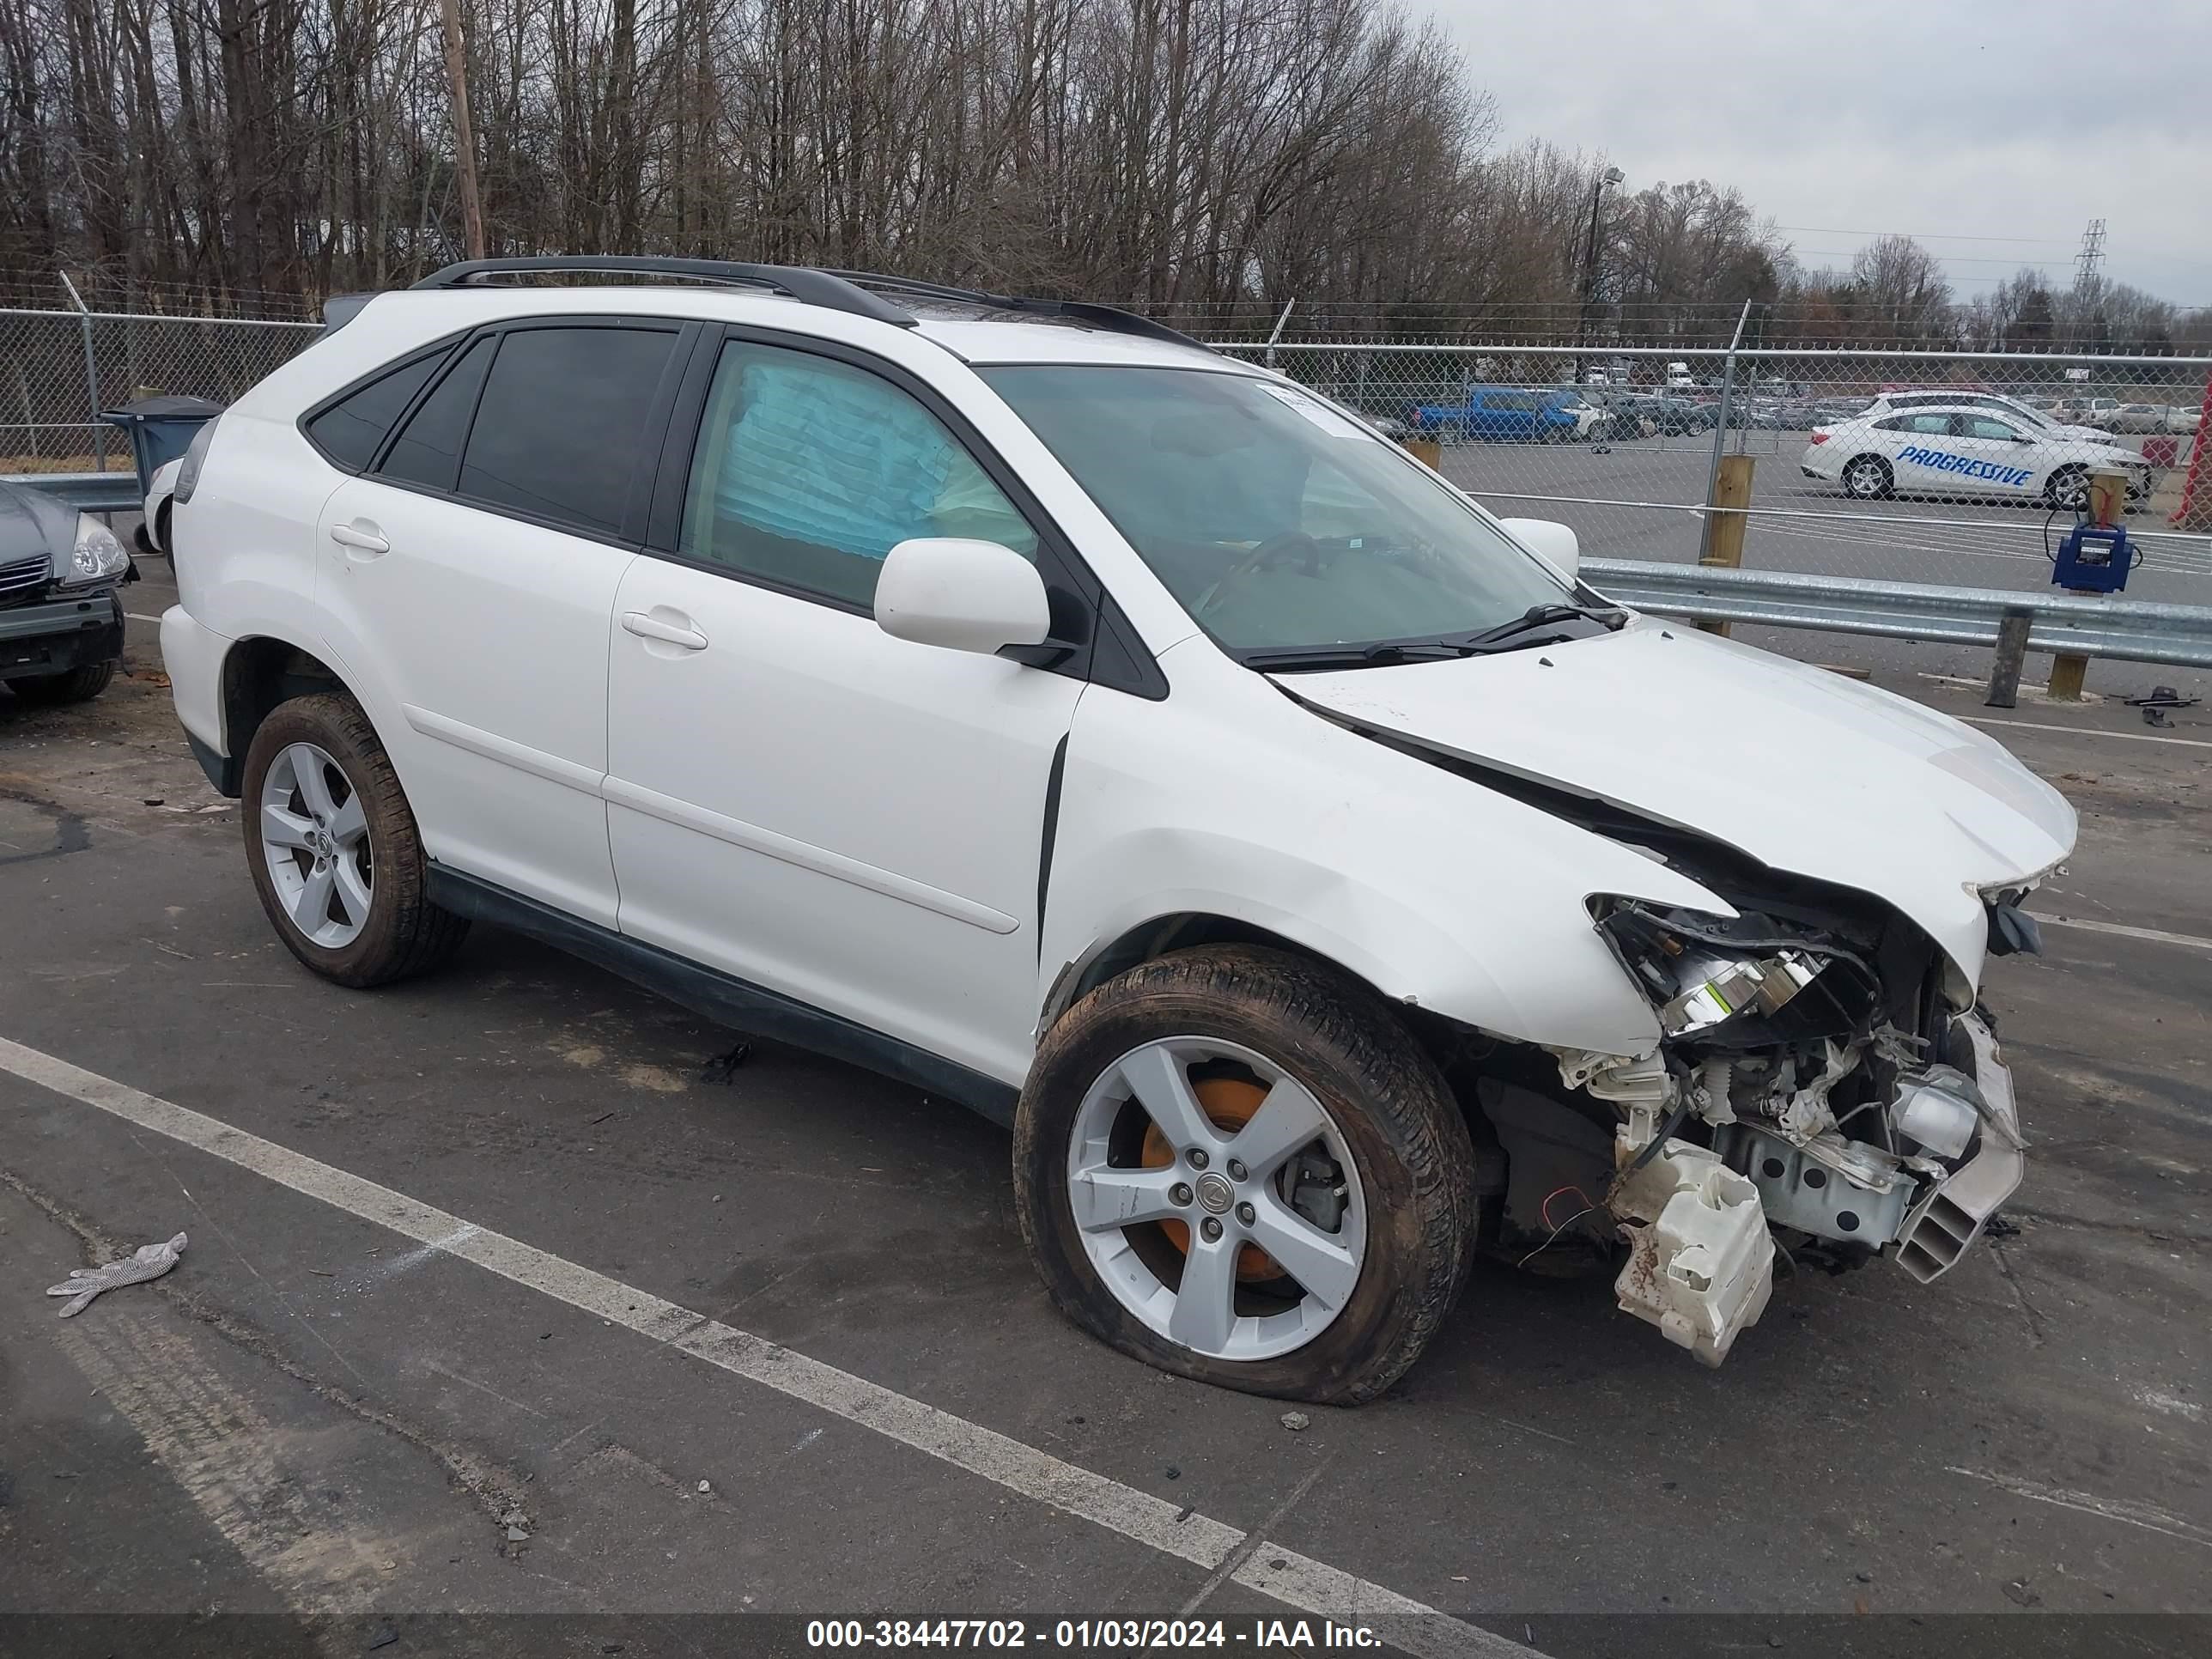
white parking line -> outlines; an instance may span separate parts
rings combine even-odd
[[[1036,1449],[1011,1437],[809,1358],[204,1115],[0,1037],[0,1070],[194,1148],[714,1366],[817,1407],[1015,1492],[1210,1571],[1243,1554],[1232,1581],[1316,1617],[1380,1627],[1392,1646],[1438,1659],[1525,1659],[1537,1651],[1267,1540],[1246,1553],[1247,1533]]]
[[[127,619],[157,624],[161,622],[160,617],[125,611]]]
[[[2212,951],[2212,939],[2087,919],[2075,918],[2029,912],[2031,919],[2042,925],[2056,926],[2187,947]]]
[[[2039,731],[2086,738],[2107,738],[2212,749],[2212,741],[2158,736],[2146,733],[2124,732],[2057,724],[1961,715],[1957,717],[1969,724]]]

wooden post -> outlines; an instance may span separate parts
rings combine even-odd
[[[458,0],[441,0],[443,49],[452,106],[458,187],[462,210],[466,258],[475,261],[486,257],[486,246],[473,148],[465,52]]]
[[[2094,524],[2106,527],[2122,522],[2124,514],[2126,481],[2122,475],[2112,472],[2092,473],[2087,481],[2089,516]],[[2053,701],[2080,702],[2088,660],[2085,655],[2063,653],[2055,655],[2047,689],[2048,696]],[[2099,597],[2092,592],[2085,597]]]
[[[1719,458],[1711,505],[1715,510],[1708,514],[1706,543],[1698,560],[1701,566],[1731,568],[1741,568],[1747,520],[1742,510],[1749,506],[1752,496],[1755,457],[1748,454],[1723,454]],[[1695,624],[1700,629],[1726,636],[1731,632],[1731,624],[1724,621],[1701,621]]]
[[[1401,441],[1403,447],[1433,471],[1441,471],[1442,445],[1438,440],[1417,437],[1409,437]]]

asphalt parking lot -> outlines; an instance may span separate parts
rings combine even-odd
[[[2032,591],[2051,587],[2044,541],[2048,509],[2030,504],[1914,498],[1859,503],[1799,471],[1808,434],[1760,429],[1729,433],[1727,445],[1756,457],[1746,567],[1853,579]],[[1713,440],[1709,433],[1594,446],[1464,443],[1444,450],[1443,472],[1501,514],[1558,519],[1576,527],[1585,558],[1693,562],[1700,546],[1701,517],[1680,509],[1705,501]],[[2168,534],[2160,512],[2130,515],[2142,562],[2129,580],[2127,597],[2169,603],[2212,605],[2212,541]],[[1977,648],[1892,640],[1821,636],[1820,659],[1887,672],[1987,675],[1988,653]],[[2091,664],[2088,688],[2116,697],[2139,694],[2160,683],[2190,695],[2212,695],[2212,673],[2185,668],[2102,661]],[[1741,629],[1749,641],[1800,656],[1810,653],[1809,636],[1773,629]],[[2048,655],[2030,657],[2027,678],[2039,683],[2048,677]],[[1759,508],[1820,517],[1759,517]]]
[[[2034,1149],[2005,1235],[1925,1290],[1890,1267],[1789,1279],[1723,1370],[1705,1371],[1612,1306],[1607,1284],[1480,1267],[1447,1328],[1404,1385],[1375,1405],[1285,1428],[1281,1405],[1170,1380],[1093,1345],[1053,1315],[1021,1251],[1001,1131],[905,1087],[769,1043],[719,1066],[740,1039],[545,948],[481,929],[444,974],[376,994],[344,993],[298,969],[270,933],[245,878],[236,813],[201,780],[169,713],[151,626],[131,623],[131,677],[82,709],[36,710],[0,702],[0,1613],[319,1614],[327,1651],[495,1651],[422,1613],[615,1615],[536,1627],[549,1651],[647,1652],[634,1615],[1053,1616],[1366,1619],[1420,1652],[2050,1651],[2203,1652],[2212,1624],[2212,849],[2204,837],[2212,720],[2192,709],[2156,734],[2114,706],[2013,710],[1989,728],[2081,808],[2081,852],[2038,900],[2048,956],[1996,963],[1990,983]],[[75,1267],[181,1231],[191,1240],[179,1269],[59,1322],[42,1291]],[[1990,717],[1973,696],[1884,677],[1959,715]],[[169,601],[153,579],[125,593],[140,619]]]

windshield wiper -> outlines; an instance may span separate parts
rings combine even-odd
[[[1438,641],[1384,642],[1364,646],[1328,646],[1251,653],[1238,659],[1244,666],[1255,670],[1325,670],[1450,659],[1467,654],[1458,644]]]
[[[1555,634],[1539,639],[1528,637],[1536,630],[1563,622],[1583,620],[1599,623],[1608,631],[1618,631],[1628,620],[1625,611],[1563,603],[1534,605],[1519,617],[1481,632],[1449,641],[1455,648],[1470,654],[1561,641],[1572,636]]]

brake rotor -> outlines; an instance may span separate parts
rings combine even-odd
[[[1233,1135],[1255,1115],[1267,1096],[1266,1087],[1242,1078],[1214,1077],[1194,1084],[1194,1093],[1214,1127]],[[1283,1268],[1266,1252],[1248,1242],[1239,1251],[1236,1272],[1240,1282],[1260,1282],[1285,1277]],[[1156,1122],[1147,1122],[1139,1162],[1145,1168],[1166,1168],[1176,1161],[1176,1152]],[[1158,1223],[1163,1234],[1178,1252],[1187,1254],[1189,1242],[1188,1223],[1168,1218]]]

